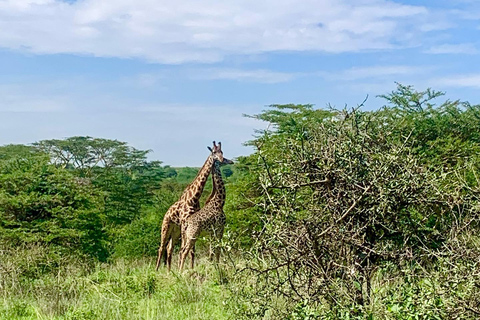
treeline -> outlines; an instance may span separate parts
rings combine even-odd
[[[149,161],[147,157],[148,151],[138,150],[121,141],[86,137],[72,137],[61,140],[44,140],[28,145],[9,145],[0,147],[0,240],[3,246],[16,246],[32,244],[44,244],[58,252],[83,254],[104,261],[113,254],[126,255],[140,255],[155,252],[159,239],[159,227],[164,213],[196,175],[198,168],[173,168],[161,165],[160,161]],[[232,174],[231,168],[225,168],[227,176]]]
[[[118,141],[85,137],[74,137],[63,140],[48,140],[35,143],[31,146],[19,145],[9,145],[0,148],[0,236],[3,243],[16,246],[31,243],[55,246],[56,250],[82,253],[104,261],[112,252],[112,247],[117,229],[129,224],[139,215],[143,207],[153,204],[155,191],[160,188],[160,182],[165,176],[164,168],[158,162],[146,160],[147,151],[140,151]]]

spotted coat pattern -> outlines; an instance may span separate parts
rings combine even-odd
[[[226,193],[224,183],[221,174],[220,166],[222,163],[218,161],[214,161],[212,172],[213,190],[204,207],[187,218],[182,225],[182,248],[180,254],[180,268],[182,271],[186,257],[191,250],[193,250],[197,239],[202,233],[207,233],[215,239],[219,241],[223,236],[224,227],[226,222],[226,217],[223,208],[225,203]],[[215,248],[215,257],[218,263],[219,255],[219,248]]]
[[[162,224],[161,233],[161,242],[158,251],[158,256],[156,266],[157,271],[158,269],[162,258],[166,252],[165,262],[168,270],[170,270],[174,246],[180,238],[181,232],[180,227],[182,223],[189,216],[200,209],[199,200],[202,194],[205,185],[212,168],[214,161],[223,161],[223,153],[221,150],[221,143],[217,146],[214,141],[214,146],[211,153],[195,178],[190,185],[189,184],[182,194],[179,200],[172,205],[165,214]]]

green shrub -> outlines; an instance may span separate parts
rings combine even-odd
[[[0,240],[13,246],[25,243],[42,243],[55,246],[67,252],[77,251],[91,255],[101,259],[106,258],[105,243],[105,235],[102,222],[103,203],[99,193],[88,185],[88,181],[80,180],[65,169],[58,168],[48,163],[48,158],[42,155],[25,158],[13,158],[0,162]]]

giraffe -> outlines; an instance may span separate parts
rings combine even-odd
[[[172,205],[165,214],[162,224],[161,233],[161,243],[158,250],[158,256],[156,266],[157,271],[160,265],[161,260],[166,250],[166,258],[165,262],[167,266],[168,271],[170,271],[173,251],[175,245],[179,238],[181,233],[180,226],[182,222],[191,214],[200,209],[199,200],[209,175],[212,169],[212,165],[216,161],[220,162],[231,161],[223,157],[223,153],[221,149],[221,143],[216,144],[214,140],[213,149],[208,147],[211,153],[193,181],[189,184],[182,194],[179,200]],[[192,262],[194,253],[192,250]]]
[[[182,270],[187,255],[191,250],[194,251],[195,243],[198,237],[202,232],[209,233],[218,240],[222,240],[226,217],[223,208],[226,196],[225,187],[221,174],[220,166],[224,164],[234,164],[229,160],[221,162],[216,159],[213,164],[212,173],[213,189],[204,207],[198,211],[189,216],[181,225],[182,247],[180,254],[179,268]],[[215,258],[218,263],[220,253],[219,248],[215,248]],[[192,253],[192,260],[191,265],[193,269],[193,259],[194,255]]]

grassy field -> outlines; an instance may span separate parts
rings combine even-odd
[[[164,266],[156,273],[154,257],[127,260],[119,258],[107,264],[56,253],[37,246],[0,250],[0,319],[134,319],[259,319],[289,319],[293,320],[334,319],[390,319],[394,320],[433,319],[447,319],[456,314],[458,319],[476,319],[478,292],[474,287],[478,284],[477,277],[468,277],[474,270],[473,266],[454,267],[447,259],[443,264],[439,260],[440,269],[427,272],[412,267],[394,271],[387,268],[379,269],[372,278],[371,295],[363,307],[337,297],[337,303],[331,304],[326,301],[315,305],[293,302],[269,290],[264,279],[253,276],[235,274],[232,264],[225,263],[230,259],[234,259],[238,269],[245,264],[238,256],[234,257],[228,253],[223,256],[224,261],[217,265],[209,261],[206,253],[200,250],[195,268],[178,273],[175,259],[173,271],[168,274]],[[336,291],[352,297],[340,280],[329,285],[337,286]]]
[[[206,260],[199,259],[195,270],[187,269],[181,275],[174,270],[168,275],[164,267],[155,273],[155,261],[151,257],[129,261],[120,259],[110,263],[95,263],[89,264],[71,259],[52,259],[52,253],[46,254],[41,248],[31,248],[30,250],[2,251],[0,255],[0,319],[156,319],[228,319],[226,305],[229,293],[222,284],[221,272]]]

